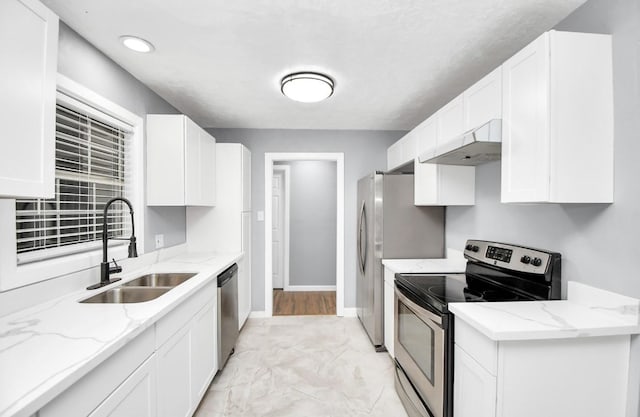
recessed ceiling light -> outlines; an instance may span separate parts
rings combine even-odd
[[[127,35],[128,36],[121,36],[120,39],[124,46],[128,48],[137,52],[147,53],[154,51],[154,46],[149,42],[141,38]]]
[[[321,101],[329,97],[333,94],[334,86],[333,80],[325,75],[309,72],[301,72],[288,75],[281,80],[281,91],[287,97],[298,102],[311,103]]]

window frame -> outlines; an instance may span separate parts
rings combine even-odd
[[[42,281],[97,267],[102,260],[102,250],[101,246],[93,250],[61,256],[36,262],[18,265],[17,260],[16,229],[16,214],[15,199],[0,199],[0,271],[0,292],[28,285]],[[82,110],[90,114],[100,113],[131,126],[130,160],[133,166],[130,188],[130,198],[134,211],[138,249],[140,256],[144,251],[144,152],[143,119],[140,117],[87,88],[58,73],[57,78],[57,100],[64,104],[66,96],[70,98],[69,104],[74,107],[85,106]],[[127,257],[127,245],[109,246],[109,258],[122,259]]]

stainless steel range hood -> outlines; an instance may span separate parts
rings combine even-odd
[[[458,137],[443,144],[439,145],[420,154],[418,158],[421,163],[429,163],[447,165],[457,165],[474,166],[501,158],[501,145],[502,123],[501,119],[493,119],[485,124],[477,128],[471,130]]]

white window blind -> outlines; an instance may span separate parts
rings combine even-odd
[[[24,199],[16,201],[16,236],[18,263],[25,263],[87,250],[95,249],[102,237],[103,210],[107,201],[114,197],[124,197],[127,193],[127,184],[130,173],[127,168],[128,138],[131,132],[119,125],[106,122],[72,107],[58,103],[56,111],[56,191],[54,199]],[[130,233],[130,217],[128,208],[123,202],[116,202],[110,208],[107,218],[110,237],[128,237]]]

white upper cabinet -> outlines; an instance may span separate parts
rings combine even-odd
[[[412,161],[416,156],[416,140],[411,131],[409,133],[389,147],[387,150],[387,170],[390,171],[405,165]]]
[[[550,31],[541,36],[503,64],[503,101],[502,202],[605,203],[613,202],[613,98],[611,36],[607,35]]]
[[[416,158],[414,168],[414,204],[418,206],[438,206],[471,205],[475,204],[475,167],[442,165],[425,163],[421,163]],[[439,112],[426,120],[413,130],[417,134],[418,155],[437,146],[439,139]]]
[[[156,206],[214,206],[216,201],[216,178],[215,161],[216,143],[214,138],[184,115],[147,115],[147,205]]]
[[[401,151],[402,159],[402,163],[405,164],[412,161],[416,158],[417,154],[417,135],[413,132],[408,133],[410,134],[405,135],[402,139]]]
[[[55,109],[59,17],[36,0],[1,0],[0,5],[0,54],[3,58],[0,67],[0,77],[3,81],[0,96],[0,123],[3,127],[0,158],[0,197],[52,198],[54,194],[55,160]]]
[[[465,117],[464,108],[464,94],[461,94],[439,110],[437,113],[438,129],[438,143],[445,143],[464,133],[465,132],[464,115]]]
[[[463,96],[464,100],[464,131],[478,127],[493,119],[498,119],[502,118],[502,66],[487,75],[464,92]]]
[[[242,154],[242,188],[243,192],[242,197],[242,212],[251,211],[251,171],[251,152],[245,146],[241,146]]]

